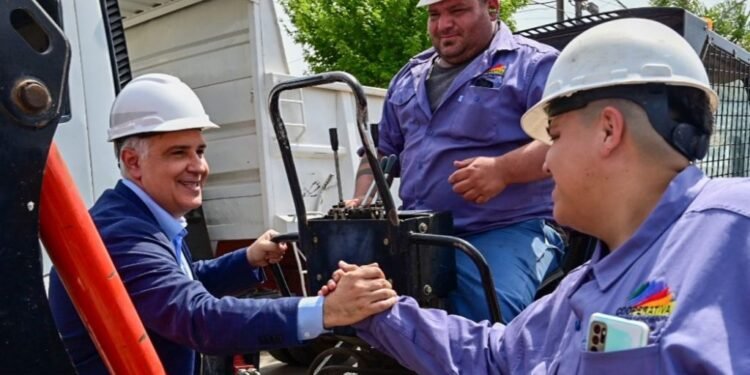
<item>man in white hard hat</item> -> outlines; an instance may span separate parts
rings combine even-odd
[[[520,118],[525,111],[540,100],[547,75],[558,53],[553,48],[514,34],[498,18],[499,0],[421,0],[417,6],[427,8],[429,32],[433,47],[412,58],[391,81],[379,127],[379,153],[383,155],[397,154],[399,162],[395,172],[401,179],[399,193],[405,210],[450,211],[453,215],[455,234],[467,240],[480,250],[492,270],[503,319],[509,321],[533,300],[537,289],[549,269],[556,269],[564,249],[559,233],[549,224],[552,217],[551,194],[553,183],[541,168],[547,146],[529,137],[520,127]],[[451,311],[477,321],[490,319],[479,275],[473,262],[460,251],[457,255],[457,288],[451,296]],[[368,163],[363,159],[357,175],[355,197],[361,199],[373,179]]]
[[[144,324],[168,374],[196,374],[196,352],[215,354],[241,353],[294,345],[317,336],[324,331],[322,326],[353,322],[339,319],[351,308],[380,311],[395,302],[395,294],[377,266],[363,268],[364,285],[372,291],[371,297],[356,302],[325,298],[238,299],[231,296],[265,280],[261,267],[280,261],[287,247],[273,243],[274,230],[264,233],[250,246],[209,261],[192,262],[190,253],[183,240],[186,234],[184,214],[202,204],[202,189],[209,172],[202,130],[218,127],[209,120],[196,94],[178,78],[163,74],[148,74],[136,78],[125,87],[115,100],[111,112],[109,141],[113,141],[123,178],[113,189],[105,191],[90,211],[107,249]],[[107,370],[54,270],[50,278],[50,300],[54,318],[70,356],[80,374],[106,374]],[[323,306],[327,313],[340,312],[332,319],[324,316]]]
[[[475,323],[439,310],[420,309],[414,300],[404,296],[393,308],[356,324],[358,336],[420,374],[715,374],[746,373],[750,367],[750,326],[748,290],[750,275],[750,179],[710,179],[692,163],[706,154],[718,99],[709,82],[706,71],[692,47],[674,31],[660,23],[641,19],[621,19],[598,25],[580,34],[564,49],[551,70],[542,101],[525,114],[521,124],[533,138],[551,144],[543,169],[555,178],[554,215],[559,222],[601,239],[592,260],[570,273],[552,294],[532,304],[507,326]],[[356,265],[343,265],[323,292],[349,294],[336,288],[335,280],[351,283]]]

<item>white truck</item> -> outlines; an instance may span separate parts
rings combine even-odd
[[[223,241],[247,242],[271,227],[283,232],[296,231],[294,208],[268,112],[268,96],[273,85],[290,78],[276,7],[272,0],[102,0],[101,8],[78,1],[62,2],[65,32],[71,42],[72,58],[69,84],[71,117],[60,125],[55,139],[88,206],[119,178],[112,145],[106,141],[108,112],[118,87],[131,77],[150,72],[168,73],[179,77],[195,90],[212,120],[220,125],[220,129],[205,131],[211,174],[204,192],[203,214],[212,251]],[[337,127],[339,138],[340,177],[345,198],[352,194],[355,171],[360,160],[355,152],[360,143],[356,130],[355,104],[349,89],[345,84],[330,84],[324,86],[291,91],[282,95],[281,110],[288,132],[307,206],[313,216],[338,202],[333,154],[328,137],[328,128]],[[385,93],[383,89],[366,87],[370,123],[378,121]],[[104,39],[111,34],[113,43]],[[117,5],[122,19],[117,17]]]

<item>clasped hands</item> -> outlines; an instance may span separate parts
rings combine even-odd
[[[338,270],[333,273],[330,280],[321,289],[318,294],[325,297],[323,308],[324,327],[328,329],[335,327],[354,324],[370,316],[386,310],[393,306],[397,301],[398,296],[380,268],[377,263],[359,266],[340,261]]]

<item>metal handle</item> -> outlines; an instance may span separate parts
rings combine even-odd
[[[333,149],[334,157],[335,169],[337,185],[337,190],[339,202],[343,202],[343,195],[341,179],[340,167],[338,153],[339,144],[337,132],[337,128],[329,128],[329,135],[332,151]],[[322,190],[321,193],[322,196]]]
[[[292,295],[291,291],[286,280],[280,265],[278,263],[270,265],[273,274],[276,280],[281,292],[283,296],[288,297]],[[276,243],[289,242],[294,242],[299,240],[299,234],[293,232],[275,236],[270,240]]]
[[[457,237],[451,236],[431,234],[426,234],[410,232],[409,237],[410,241],[417,244],[434,245],[457,248],[467,255],[474,263],[477,267],[479,271],[488,306],[490,317],[493,323],[501,323],[503,322],[498,299],[494,289],[492,274],[487,261],[477,249],[467,241]]]
[[[269,108],[270,117],[273,124],[290,187],[297,217],[300,237],[302,242],[306,244],[309,239],[306,211],[298,177],[284,123],[280,113],[279,99],[282,92],[290,90],[336,82],[342,82],[348,85],[354,94],[357,110],[357,122],[359,134],[363,144],[366,157],[372,169],[377,188],[382,198],[391,237],[396,238],[398,231],[398,215],[393,198],[390,193],[383,171],[379,168],[376,150],[367,132],[367,103],[363,89],[354,76],[344,72],[328,72],[306,77],[285,81],[274,86],[270,93]]]

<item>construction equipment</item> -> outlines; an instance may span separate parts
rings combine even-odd
[[[27,0],[7,0],[0,9],[0,44],[7,51],[0,56],[0,101],[2,109],[0,113],[0,159],[5,171],[0,196],[0,210],[3,216],[0,240],[0,273],[3,277],[0,293],[6,298],[0,306],[0,314],[3,318],[0,328],[0,349],[5,354],[0,364],[0,373],[74,373],[51,318],[42,278],[40,236],[68,291],[110,371],[123,374],[164,373],[161,363],[86,209],[75,188],[69,173],[52,140],[62,113],[70,59],[70,50],[67,40],[50,15],[60,15],[56,2],[47,2],[46,10],[36,2]]]
[[[414,211],[398,211],[391,196],[387,179],[367,127],[367,105],[362,87],[353,76],[342,72],[329,72],[276,84],[270,94],[269,109],[295,206],[298,233],[281,236],[286,240],[296,237],[307,262],[307,283],[313,291],[321,288],[336,269],[339,259],[354,264],[366,264],[377,262],[400,295],[412,296],[424,307],[445,308],[447,295],[455,286],[455,249],[465,252],[476,264],[480,273],[492,322],[501,322],[502,318],[489,266],[480,252],[465,240],[452,236],[452,217],[446,212]],[[338,204],[332,207],[324,217],[309,219],[302,195],[293,156],[280,110],[279,99],[283,91],[341,81],[347,84],[354,94],[356,104],[358,132],[364,146],[364,153],[374,174],[374,185],[380,200],[354,207]],[[352,331],[339,331],[345,342],[359,348],[355,351],[339,347],[335,352],[325,351],[319,356],[328,357],[334,354],[347,353],[359,359],[357,369],[342,366],[334,371],[347,372],[355,370],[366,374],[367,362],[378,367],[388,361],[384,358],[364,361],[365,357],[380,358],[381,354],[351,336]],[[322,360],[318,359],[313,364],[316,368]]]
[[[0,10],[0,41],[6,53],[0,54],[0,160],[5,172],[0,187],[0,216],[3,230],[0,234],[0,294],[4,298],[0,308],[0,348],[3,352],[0,373],[73,373],[48,311],[43,285],[39,231],[58,269],[67,271],[69,283],[84,286],[75,304],[86,313],[99,343],[117,373],[159,373],[160,365],[148,349],[149,341],[135,314],[121,298],[123,289],[104,252],[79,245],[96,242],[81,201],[76,201],[72,183],[50,143],[59,121],[69,121],[60,132],[67,136],[67,160],[74,175],[92,179],[87,183],[76,182],[90,200],[101,186],[109,186],[117,174],[110,147],[94,148],[96,140],[105,145],[106,122],[93,115],[98,111],[106,112],[116,91],[131,79],[123,32],[109,19],[101,32],[108,34],[109,43],[100,43],[107,51],[76,49],[79,65],[70,65],[76,73],[66,80],[70,54],[60,31],[54,24],[62,24],[61,2],[53,0],[5,0]],[[340,207],[321,218],[309,219],[298,196],[293,193],[300,244],[308,254],[307,290],[315,290],[327,279],[339,258],[359,263],[378,259],[400,293],[415,296],[423,306],[439,307],[452,281],[439,275],[450,275],[450,259],[454,247],[469,249],[463,242],[443,236],[450,233],[449,214],[425,212],[397,212],[383,173],[375,166],[378,200],[357,210]],[[709,29],[704,20],[681,9],[645,8],[611,12],[522,31],[524,35],[561,48],[578,33],[601,22],[624,17],[641,17],[657,20],[679,31],[699,53],[721,102],[708,156],[698,164],[711,176],[750,176],[750,54]],[[178,14],[156,15],[177,7],[187,13],[207,8],[215,12],[229,7],[230,2],[184,1],[166,3],[131,20],[131,32],[146,35],[159,23],[170,24]],[[362,106],[362,95],[353,79],[341,73],[287,82],[275,92],[334,81],[345,82],[355,94],[357,105]],[[315,371],[331,355],[350,352],[345,347],[363,344],[345,331],[336,336],[344,342],[318,358],[311,371]],[[378,165],[365,125],[367,113],[358,109],[357,130],[371,165]],[[78,6],[77,21],[88,19],[82,12],[103,12],[108,17],[119,20],[116,1],[102,1],[102,8]],[[390,362],[372,351],[361,352],[359,361],[380,368]],[[573,251],[563,267],[564,272],[586,259],[586,253]],[[350,137],[338,127],[342,140],[338,155],[351,155]],[[590,238],[572,236],[571,249],[590,249]],[[269,2],[234,2],[233,6],[265,10]],[[258,110],[252,120],[258,119],[259,145],[272,138],[261,134],[264,115]],[[104,66],[112,55],[112,70],[82,74],[80,69]],[[258,86],[253,90],[255,108],[261,108],[266,92]],[[275,207],[262,215],[271,219],[287,208]],[[81,39],[95,35],[84,30],[69,34]],[[349,238],[345,245],[328,246],[339,236]],[[226,180],[240,174],[224,164]],[[552,278],[539,293],[552,291],[556,282]],[[90,24],[67,22],[69,28],[97,25],[93,20]],[[219,195],[208,216],[220,212]],[[282,125],[284,132],[294,128],[296,138],[305,130]],[[287,78],[271,74],[264,79],[275,82]],[[217,147],[236,138],[213,139]],[[253,71],[253,79],[264,82],[263,74]],[[261,11],[252,13],[255,20],[263,19]],[[85,43],[78,39],[72,48],[81,48]],[[225,121],[252,122],[232,117]],[[76,133],[76,128],[85,128],[88,133]],[[92,90],[82,94],[84,83]],[[313,152],[318,148],[309,147],[301,151]],[[353,169],[343,161],[341,169]],[[349,249],[353,254],[335,252]],[[256,32],[261,25],[251,24]],[[161,56],[144,52],[143,56]],[[95,118],[88,124],[80,121]],[[223,229],[223,221],[215,229]],[[338,85],[332,91],[342,91]]]

